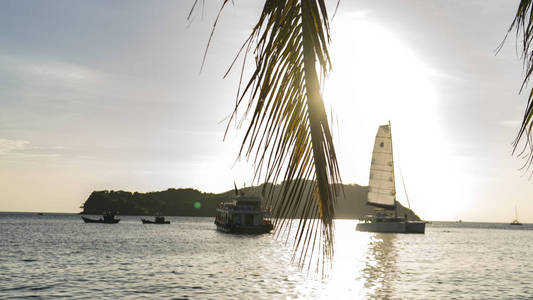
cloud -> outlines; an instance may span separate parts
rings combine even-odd
[[[513,120],[507,120],[498,122],[497,124],[504,127],[517,128],[521,125],[521,120],[517,119]]]
[[[19,150],[22,150],[27,147],[30,143],[29,141],[21,140],[16,140],[4,139],[0,138],[0,155],[6,154],[11,152],[15,152]]]
[[[48,60],[40,60],[22,57],[7,55],[0,53],[0,71],[4,71],[8,74],[15,74],[24,79],[28,79],[45,81],[60,82],[63,84],[68,83],[75,83],[94,78],[98,76],[97,72],[87,67],[62,61]]]
[[[66,149],[65,147],[59,146],[51,147],[51,148],[32,146],[30,142],[25,140],[6,139],[0,138],[0,155],[8,156],[14,158],[43,158],[58,157],[62,155],[60,153],[56,153],[57,151]]]

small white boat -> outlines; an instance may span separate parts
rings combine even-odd
[[[390,124],[380,126],[376,134],[371,163],[367,204],[376,207],[376,214],[362,217],[356,227],[357,231],[389,233],[425,233],[425,222],[421,221],[408,221],[407,216],[402,217],[398,216],[398,211],[396,197],[393,154],[391,129]]]
[[[273,229],[273,225],[269,217],[269,213],[261,207],[261,197],[240,195],[238,194],[230,200],[232,201],[220,203],[216,211],[215,223],[217,227],[217,230],[230,233],[240,233],[257,234],[268,233]]]
[[[519,226],[523,225],[519,220],[518,222],[517,212],[517,208],[515,204],[515,219],[509,224],[512,225]]]

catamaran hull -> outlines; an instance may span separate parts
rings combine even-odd
[[[368,223],[361,223],[357,224],[356,229],[358,231],[366,232],[389,233],[414,233],[425,234],[425,222],[370,222]]]
[[[217,225],[217,230],[228,233],[251,234],[262,234],[271,232],[273,229],[273,225],[271,224],[266,224],[255,226],[246,226],[230,224],[227,224],[215,221],[216,227]]]
[[[407,222],[406,231],[406,233],[415,233],[424,234],[425,232],[425,227],[426,223],[424,222]]]

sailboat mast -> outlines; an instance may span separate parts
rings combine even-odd
[[[409,209],[411,209],[410,202],[408,198],[408,195],[405,184],[402,169],[401,171],[401,167],[399,167],[401,177],[402,181],[402,184],[405,194]]]
[[[398,216],[398,210],[396,198],[395,178],[394,165],[394,153],[393,148],[392,133],[391,124],[390,120],[388,121],[389,125],[389,130],[391,138],[391,153],[392,173],[392,177],[394,196],[394,214],[397,219]]]

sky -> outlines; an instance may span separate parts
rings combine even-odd
[[[221,192],[231,189],[234,181],[239,185],[252,184],[252,165],[245,160],[235,161],[244,130],[233,124],[225,141],[226,118],[232,111],[237,90],[238,70],[223,76],[260,14],[262,1],[237,1],[223,10],[201,72],[202,57],[221,1],[209,1],[187,21],[193,1],[47,1],[5,0],[0,2],[0,211],[76,212],[93,190],[125,190],[142,192],[191,187],[207,192]],[[518,206],[518,218],[524,222],[533,222],[533,183],[520,168],[524,162],[512,154],[512,146],[527,99],[519,90],[524,75],[513,34],[498,55],[495,50],[503,39],[512,20],[518,1],[415,0],[401,1],[342,0],[331,24],[331,42],[332,70],[324,82],[323,93],[331,123],[343,183],[367,185],[374,136],[379,125],[391,121],[397,174],[401,169],[412,207],[423,219],[510,222],[514,217],[514,206]],[[398,179],[398,199],[406,205],[403,189]],[[332,16],[337,1],[327,1]]]

